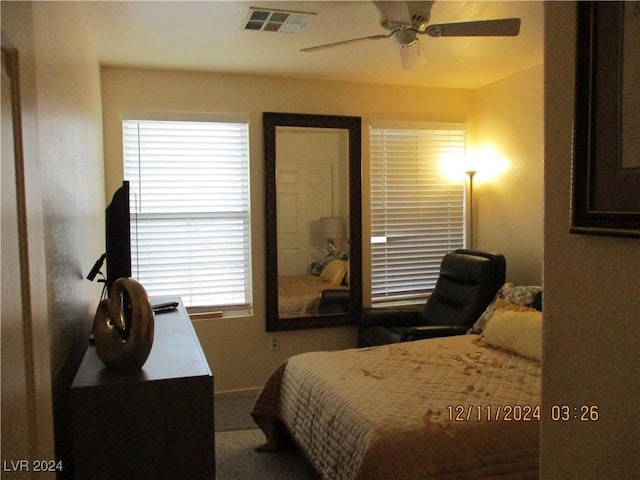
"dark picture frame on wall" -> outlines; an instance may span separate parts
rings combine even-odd
[[[640,237],[640,101],[640,19],[640,2],[581,2],[577,4],[576,86],[573,141],[571,233]]]

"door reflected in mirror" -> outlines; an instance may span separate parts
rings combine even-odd
[[[295,329],[348,324],[353,322],[361,306],[360,189],[360,118],[352,117],[265,113],[265,194],[267,233],[267,330]],[[358,239],[354,242],[351,235],[358,231]],[[354,264],[358,273],[354,274]]]

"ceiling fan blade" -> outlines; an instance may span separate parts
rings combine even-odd
[[[520,18],[509,18],[505,19],[500,19],[441,24],[431,25],[427,27],[424,33],[432,37],[471,36],[517,36],[519,33],[521,22]]]
[[[404,70],[411,69],[418,66],[428,64],[428,59],[421,46],[421,45],[418,41],[413,44],[408,46],[403,47],[399,47],[399,50],[403,68]]]
[[[411,15],[406,1],[375,1],[373,2],[380,12],[383,19],[395,24],[411,25]]]
[[[391,34],[386,35],[384,34],[379,34],[370,36],[357,38],[348,40],[342,41],[301,49],[302,52],[311,52],[319,50],[326,49],[349,44],[358,42],[366,40],[375,40],[389,38]]]
[[[422,30],[428,23],[430,19],[433,5],[435,2],[435,0],[430,0],[426,1],[406,1],[411,18],[412,24],[418,30]]]

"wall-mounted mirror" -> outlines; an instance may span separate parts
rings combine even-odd
[[[361,211],[361,119],[357,117],[279,113],[266,112],[263,116],[265,151],[266,295],[266,330],[272,331],[335,326],[354,324],[360,313],[362,304]]]

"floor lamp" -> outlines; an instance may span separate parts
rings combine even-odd
[[[469,248],[472,249],[474,248],[473,236],[474,230],[473,201],[473,179],[477,171],[475,170],[468,170],[465,172],[469,177]]]

